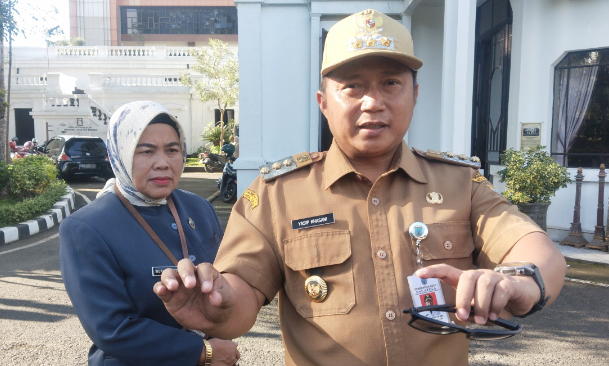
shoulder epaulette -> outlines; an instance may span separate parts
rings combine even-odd
[[[463,154],[456,154],[452,152],[442,152],[434,150],[428,149],[427,152],[414,148],[413,147],[412,151],[421,156],[431,160],[435,160],[457,165],[465,166],[477,169],[481,168],[481,163],[479,158],[475,156],[469,157]]]
[[[267,182],[287,173],[300,169],[313,163],[322,160],[325,154],[319,152],[307,153],[309,152],[304,152],[281,159],[274,162],[270,162],[259,167],[259,170],[262,176],[263,181]]]

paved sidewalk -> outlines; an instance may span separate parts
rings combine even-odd
[[[609,266],[609,253],[598,250],[581,248],[580,249],[570,246],[559,245],[556,241],[555,244],[565,258],[588,263],[604,264]]]

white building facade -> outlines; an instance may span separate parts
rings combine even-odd
[[[416,55],[425,62],[418,75],[419,96],[412,123],[405,140],[412,147],[477,155],[483,159],[483,168],[500,191],[504,188],[496,174],[499,169],[499,153],[508,148],[520,149],[523,141],[521,134],[523,124],[531,122],[538,133],[538,141],[552,152],[554,158],[568,166],[573,180],[577,166],[583,166],[585,178],[582,189],[581,221],[585,236],[590,239],[597,221],[598,174],[599,164],[608,161],[609,145],[609,114],[595,104],[597,94],[603,92],[605,64],[609,64],[608,24],[603,17],[609,13],[609,2],[601,0],[578,1],[574,0],[412,0],[378,1],[235,0],[239,21],[240,103],[240,157],[235,165],[239,170],[239,193],[243,192],[258,174],[259,165],[304,151],[318,151],[326,148],[329,140],[315,97],[318,87],[324,34],[337,21],[355,12],[373,8],[400,20],[412,33]],[[572,220],[576,186],[572,184],[554,196],[548,215],[549,233],[556,241],[566,237]],[[599,146],[584,143],[594,132]],[[582,101],[572,108],[564,95]],[[578,55],[584,61],[579,65],[567,60]],[[588,93],[576,91],[583,82],[587,87]],[[597,109],[593,122],[590,110]]]
[[[190,47],[143,46],[85,46],[81,47],[14,48],[11,83],[11,104],[9,112],[9,136],[18,136],[20,145],[34,137],[41,143],[56,135],[64,134],[98,136],[106,140],[107,124],[113,112],[125,103],[141,100],[151,100],[162,104],[181,122],[186,134],[188,153],[192,153],[206,143],[199,138],[203,130],[209,123],[215,122],[219,114],[217,102],[212,101],[204,103],[185,86],[179,82],[180,72],[188,69],[197,61],[190,55],[198,49]],[[231,107],[230,115],[238,125],[238,105]],[[237,48],[235,43],[229,47],[237,55]],[[202,77],[192,75],[193,82]]]

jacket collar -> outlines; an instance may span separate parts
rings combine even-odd
[[[323,176],[323,183],[326,190],[342,177],[350,173],[356,173],[356,171],[334,140],[326,155]],[[403,171],[414,180],[425,185],[427,181],[420,168],[416,158],[403,140],[390,166],[389,172],[393,172],[399,169]]]

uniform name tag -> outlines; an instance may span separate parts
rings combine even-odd
[[[177,273],[177,266],[155,266],[157,267],[152,267],[152,276],[156,277],[160,277],[161,276],[163,271],[168,268],[174,269]]]
[[[292,220],[292,230],[296,230],[313,227],[322,225],[331,224],[335,223],[334,214],[330,213],[328,214],[313,217],[295,220]]]
[[[422,279],[414,275],[407,277],[409,285],[414,307],[417,307],[433,305],[444,305],[445,301],[441,287],[440,280],[436,278]],[[446,312],[432,311],[422,312],[421,315],[444,322],[450,323],[450,319]]]

